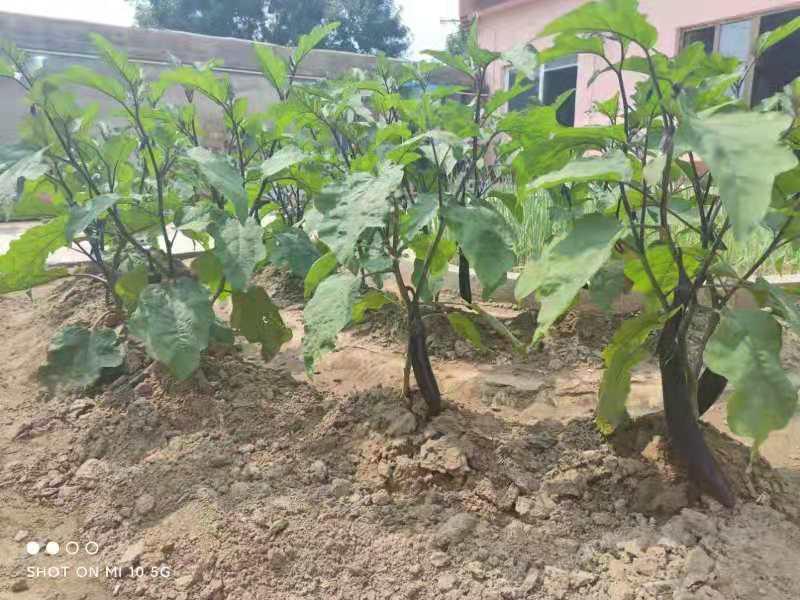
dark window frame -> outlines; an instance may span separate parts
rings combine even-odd
[[[722,28],[727,25],[743,22],[750,22],[750,33],[749,46],[747,52],[747,61],[752,60],[760,33],[763,18],[800,10],[800,3],[794,3],[783,7],[754,14],[708,22],[684,28],[679,31],[679,48],[683,49],[687,44],[687,36],[691,33],[713,28],[714,32],[712,51],[719,52],[720,42]],[[740,97],[751,106],[753,102],[754,83],[756,76],[757,66],[747,71],[742,87]],[[793,35],[800,35],[799,31]]]
[[[575,74],[576,84],[574,89],[577,91],[577,86],[579,63],[577,54],[559,60],[556,64],[543,64],[539,66],[538,73],[536,81],[531,82],[534,86],[535,95],[541,104],[545,104],[545,99],[548,94],[547,87],[547,74],[559,71],[574,70]],[[510,90],[516,80],[516,71],[510,66],[506,68],[504,76],[505,84],[505,89]],[[572,112],[572,122],[569,126],[574,126],[577,115],[575,109]],[[512,101],[508,103],[507,109],[511,110]],[[573,94],[573,103],[575,100],[575,94]]]

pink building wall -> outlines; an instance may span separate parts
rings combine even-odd
[[[697,26],[742,18],[759,14],[800,7],[800,0],[640,0],[640,8],[659,32],[658,49],[670,56],[678,49],[681,31]],[[479,40],[482,46],[495,51],[506,51],[521,43],[530,42],[540,49],[547,47],[547,40],[538,38],[539,33],[549,22],[583,4],[588,0],[507,0],[487,9],[478,10]],[[605,66],[599,57],[582,55],[579,60],[576,101],[576,124],[581,125],[591,121],[590,113],[594,102],[609,99],[617,90],[614,77],[602,76],[588,89],[587,84],[593,73]],[[494,90],[504,88],[506,69],[497,63],[489,75],[489,87]],[[461,0],[462,15],[468,17],[476,12],[479,0]]]

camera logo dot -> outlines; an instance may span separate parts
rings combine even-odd
[[[65,550],[67,554],[72,555],[77,554],[80,550],[80,545],[74,541],[69,541],[65,546]]]
[[[54,556],[58,554],[60,550],[60,547],[58,543],[53,541],[51,541],[46,544],[45,551],[48,555]]]
[[[41,549],[41,545],[37,542],[31,541],[26,544],[26,552],[30,555],[34,555],[38,554]]]

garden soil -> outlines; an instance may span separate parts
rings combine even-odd
[[[442,315],[430,315],[434,363],[447,404],[442,415],[426,422],[416,401],[409,405],[398,393],[404,360],[401,316],[383,312],[343,335],[339,349],[326,357],[311,380],[305,376],[301,355],[302,313],[298,298],[287,293],[282,310],[296,337],[270,365],[263,365],[256,349],[243,342],[240,352],[214,347],[193,379],[178,384],[130,343],[126,371],[82,394],[43,389],[35,378],[52,334],[65,323],[111,323],[98,287],[74,281],[0,299],[0,599],[105,600],[110,598],[168,600],[434,599],[737,600],[800,598],[800,487],[800,439],[796,425],[774,437],[763,451],[767,459],[749,464],[749,449],[709,424],[705,432],[740,499],[735,510],[726,510],[688,485],[680,465],[669,455],[659,414],[660,389],[654,365],[645,365],[634,378],[633,404],[640,418],[632,429],[609,441],[597,434],[591,416],[602,365],[600,353],[614,323],[598,313],[571,313],[545,346],[523,361],[507,351],[477,351],[448,335]],[[532,318],[498,306],[488,308],[524,333]],[[59,553],[28,555],[27,543],[59,542]],[[721,408],[714,409],[709,421],[724,430]]]

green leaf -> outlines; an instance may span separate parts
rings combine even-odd
[[[300,163],[308,157],[305,152],[294,146],[286,146],[277,151],[273,156],[262,163],[261,168],[263,178],[269,179],[280,173],[286,169]]]
[[[613,309],[613,302],[625,292],[625,280],[624,269],[625,265],[623,260],[613,258],[597,272],[591,280],[589,291],[591,301],[606,312],[611,312]]]
[[[148,355],[167,366],[177,379],[184,380],[191,376],[200,365],[201,353],[208,347],[211,327],[215,318],[208,290],[193,279],[184,277],[168,283],[148,285],[141,294],[137,308],[129,321],[129,332],[144,344]]]
[[[136,308],[140,294],[148,284],[149,280],[148,269],[144,266],[140,266],[122,275],[115,281],[114,290],[117,295],[122,301],[128,311],[131,312]]]
[[[417,196],[417,203],[410,207],[404,215],[401,215],[401,236],[407,241],[413,240],[416,236],[425,226],[429,225],[434,218],[438,209],[438,198],[436,194],[432,193],[423,193]]]
[[[333,22],[327,24],[319,25],[315,27],[307,34],[300,36],[298,44],[293,53],[293,60],[295,65],[299,65],[309,53],[313,50],[326,38],[332,33],[339,28],[340,22]]]
[[[512,88],[498,91],[493,94],[485,105],[484,114],[487,116],[492,114],[501,108],[506,106],[509,102],[518,96],[532,89],[534,85],[528,84],[523,84],[521,80],[517,80]]]
[[[223,268],[219,258],[215,255],[213,251],[206,251],[193,260],[190,267],[192,272],[199,282],[203,284],[215,293],[219,288],[224,278]],[[226,297],[226,294],[221,294],[220,298]]]
[[[78,236],[83,233],[86,228],[103,214],[107,210],[119,202],[121,198],[115,194],[107,194],[94,197],[82,206],[75,206],[70,208],[69,213],[69,219],[66,228],[66,238],[70,243]]]
[[[288,66],[282,57],[278,56],[269,46],[261,43],[254,43],[254,49],[262,72],[275,89],[280,95],[284,92],[288,85]]]
[[[651,271],[656,282],[665,295],[670,296],[679,282],[679,272],[668,244],[657,242],[646,249],[646,255]],[[638,257],[627,261],[625,267],[625,276],[633,282],[633,290],[651,298],[655,298],[656,293],[651,281],[646,272],[643,261]],[[683,259],[687,274],[691,277],[699,267],[702,254],[692,248],[683,248]]]
[[[214,252],[222,266],[225,277],[234,291],[241,291],[247,288],[250,279],[257,265],[266,258],[267,254],[263,239],[263,231],[260,225],[253,219],[248,219],[244,225],[235,219],[228,219],[223,226],[214,232],[215,247]]]
[[[507,133],[512,137],[512,141],[504,147],[507,152],[514,152],[513,165],[520,187],[539,176],[561,168],[565,165],[576,155],[582,155],[588,150],[597,150],[604,151],[611,141],[625,143],[626,137],[623,125],[606,126],[566,127],[557,122],[557,104],[545,106],[539,106],[527,111],[511,111],[502,120],[499,129]]]
[[[113,330],[105,329],[90,330],[78,325],[70,325],[59,331],[53,338],[48,348],[47,364],[38,370],[40,376],[48,385],[65,384],[77,388],[85,388],[95,383],[100,378],[104,369],[120,367],[123,363],[125,356],[124,347],[119,344],[118,336]]]
[[[605,368],[598,395],[598,405],[597,424],[603,434],[608,435],[629,420],[626,404],[631,388],[631,370],[650,354],[645,344],[649,336],[664,324],[666,317],[657,313],[647,312],[624,322],[603,352]]]
[[[539,69],[541,62],[535,48],[528,43],[524,43],[515,46],[510,50],[502,54],[502,59],[510,63],[515,71],[525,76],[528,80],[535,81],[539,75]]]
[[[328,252],[316,260],[309,270],[305,278],[304,285],[304,298],[307,300],[312,297],[320,283],[323,280],[336,270],[338,264],[338,260],[333,252]]]
[[[758,40],[756,48],[756,56],[760,57],[773,46],[781,42],[795,33],[800,27],[800,17],[797,17],[775,29],[761,34]]]
[[[576,183],[602,181],[613,182],[627,181],[631,178],[632,172],[631,164],[625,153],[617,150],[606,156],[602,157],[577,158],[571,161],[560,170],[546,174],[538,178],[531,184],[532,188],[542,188],[547,189],[569,183]]]
[[[459,312],[450,312],[447,316],[449,322],[453,330],[467,341],[474,347],[479,350],[484,350],[480,332],[471,318],[466,314]]]
[[[18,160],[0,174],[0,215],[5,219],[9,218],[13,210],[14,205],[18,199],[22,184],[27,180],[37,179],[46,173],[49,169],[48,165],[43,161],[44,149],[43,149]]]
[[[564,238],[547,248],[539,260],[528,264],[517,282],[515,293],[517,300],[521,300],[536,292],[541,306],[537,321],[538,325],[532,343],[538,343],[558,317],[569,307],[580,290],[600,269],[608,260],[616,242],[623,234],[623,229],[617,220],[598,214],[590,214],[577,220],[574,227]]]
[[[620,38],[627,44],[634,42],[645,48],[649,49],[656,45],[658,37],[658,30],[648,22],[644,15],[639,10],[639,0],[596,0],[584,4],[563,16],[549,23],[539,36],[546,36],[561,34],[611,33]]]
[[[233,346],[235,343],[235,334],[232,329],[215,317],[215,319],[211,326],[209,344],[219,344],[225,346]]]
[[[763,278],[759,277],[750,289],[760,306],[770,308],[773,314],[777,316],[798,333],[800,333],[800,310],[798,310],[797,299],[779,287],[771,284]]]
[[[122,83],[114,78],[103,75],[87,67],[79,65],[72,65],[62,72],[53,77],[54,81],[61,83],[69,83],[93,89],[111,98],[120,103],[124,103],[127,97],[126,90]]]
[[[499,53],[484,49],[479,46],[478,37],[478,20],[474,19],[471,25],[466,42],[466,51],[475,66],[479,68],[486,68],[502,55]]]
[[[118,74],[122,78],[131,84],[139,84],[142,80],[142,73],[141,69],[129,61],[127,55],[123,52],[117,49],[113,44],[101,35],[96,33],[90,33],[89,37],[96,49],[101,59]]]
[[[357,324],[362,323],[365,319],[367,311],[375,311],[379,310],[384,306],[388,304],[396,303],[396,299],[388,293],[373,289],[368,291],[357,300],[353,307],[352,322]]]
[[[462,73],[471,78],[473,74],[472,69],[463,56],[452,54],[446,51],[427,50],[423,53],[432,57],[445,65]]]
[[[245,337],[249,342],[261,344],[261,353],[264,360],[269,362],[279,352],[282,345],[292,339],[292,331],[285,324],[277,307],[263,288],[255,286],[249,289],[244,293],[233,293],[233,307],[231,317],[231,325],[237,332]]]
[[[781,113],[729,112],[715,114],[701,118],[688,115],[681,122],[678,135],[680,140],[697,153],[708,166],[719,189],[721,199],[733,225],[734,234],[738,240],[743,240],[752,233],[768,212],[776,176],[795,167],[799,162],[790,147],[782,141],[781,136],[791,125],[792,118]]]
[[[216,77],[213,71],[208,68],[200,69],[186,66],[171,70],[162,72],[156,87],[160,91],[174,85],[179,85],[191,90],[199,92],[219,105],[224,105],[230,93],[230,82],[226,79]]]
[[[292,228],[275,235],[274,244],[269,258],[272,263],[278,266],[287,267],[292,274],[298,277],[305,278],[314,264],[320,257],[320,253],[305,231],[296,228]]]
[[[600,56],[604,56],[604,46],[603,39],[598,36],[580,37],[571,33],[562,33],[556,37],[551,47],[542,51],[539,55],[539,59],[541,63],[546,64],[562,58],[578,54],[590,54]]]
[[[313,373],[315,365],[322,356],[335,348],[337,336],[351,321],[355,302],[358,296],[360,281],[350,273],[338,273],[321,282],[312,298],[306,305],[304,311],[305,335],[303,341],[304,358],[306,370],[309,374]]]
[[[781,365],[780,354],[782,343],[782,330],[780,324],[768,313],[756,310],[727,310],[705,349],[704,358],[706,365],[715,372],[727,378],[734,385],[734,393],[728,400],[728,423],[732,431],[738,435],[754,438],[756,449],[765,441],[770,432],[786,427],[797,410],[797,391]]]
[[[324,216],[318,227],[318,236],[336,255],[340,263],[346,263],[354,254],[358,240],[363,233],[370,228],[383,226],[391,210],[389,197],[401,184],[404,174],[403,168],[397,165],[389,164],[382,167],[377,177],[365,172],[352,173],[346,179],[328,186],[316,201],[316,207]]]
[[[65,233],[67,218],[65,214],[42,225],[38,225],[28,230],[19,238],[10,243],[8,251],[0,257],[0,294],[16,291],[26,290],[69,275],[68,269],[62,268],[46,270],[46,260],[51,253],[67,244]]]
[[[241,175],[229,164],[225,158],[200,147],[196,147],[189,150],[188,155],[198,166],[200,171],[211,186],[215,188],[219,193],[233,204],[237,218],[244,224],[248,216],[248,198]]]
[[[508,224],[498,212],[486,205],[473,205],[465,206],[453,205],[445,208],[443,216],[447,225],[474,269],[482,285],[484,299],[488,299],[501,284],[506,281],[507,273],[516,265],[516,258],[512,249],[511,236]]]

